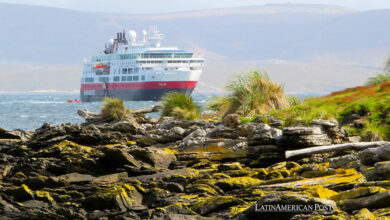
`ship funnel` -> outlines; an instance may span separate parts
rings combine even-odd
[[[136,43],[136,39],[137,35],[135,31],[134,30],[130,30],[129,33],[129,40],[131,44],[132,44]]]

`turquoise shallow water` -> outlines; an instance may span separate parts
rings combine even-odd
[[[11,130],[13,129],[34,130],[40,127],[43,123],[48,122],[55,124],[60,124],[69,122],[74,123],[80,123],[84,121],[77,113],[77,109],[87,109],[93,112],[97,112],[100,111],[101,102],[83,103],[68,103],[67,99],[79,99],[79,93],[0,93],[0,127]],[[138,108],[156,104],[158,102],[139,102],[129,101],[124,103],[128,109]],[[213,95],[209,94],[198,94],[194,94],[194,99],[199,101],[201,103]],[[151,117],[159,117],[156,113]]]

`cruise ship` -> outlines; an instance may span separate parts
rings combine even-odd
[[[204,59],[199,56],[194,55],[194,53],[181,50],[176,47],[165,47],[161,46],[161,42],[164,37],[154,26],[147,31],[142,31],[142,37],[137,40],[137,33],[132,30],[126,33],[126,31],[117,33],[116,38],[111,38],[105,45],[104,53],[85,59],[83,69],[80,93],[80,97],[83,102],[100,101],[105,97],[114,97],[129,101],[155,101],[159,100],[168,92],[180,92],[190,95],[196,86],[201,74],[204,63]]]

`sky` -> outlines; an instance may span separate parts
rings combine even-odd
[[[297,4],[309,3],[310,4],[323,4],[338,5],[357,10],[366,10],[390,8],[390,0],[210,0],[131,0],[0,0],[0,3],[12,3],[33,5],[37,5],[62,8],[85,11],[100,12],[141,14],[150,13],[162,13],[208,9],[209,9],[256,5],[290,3]]]

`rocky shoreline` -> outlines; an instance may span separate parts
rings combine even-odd
[[[87,120],[85,124],[64,124],[57,126],[46,123],[33,132],[0,130],[0,216],[4,219],[385,219],[390,218],[390,144],[384,141],[371,148],[347,148],[341,150],[286,158],[285,152],[315,146],[360,142],[359,136],[350,136],[334,121],[316,120],[308,127],[283,127],[283,120],[268,117],[269,124],[262,123],[262,118],[253,123],[241,124],[237,115],[230,115],[221,122],[199,120],[191,121],[163,118],[159,120],[145,116],[146,112],[156,110],[152,108],[146,111],[135,111],[127,119],[117,122],[99,122],[97,115],[82,110],[78,113]],[[277,206],[289,209],[267,212],[260,209]],[[296,210],[303,207],[322,207],[315,210]]]

